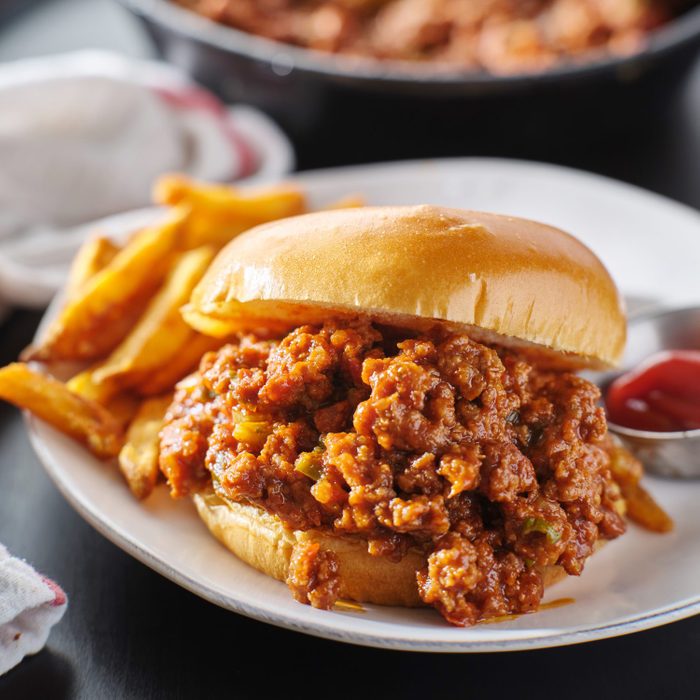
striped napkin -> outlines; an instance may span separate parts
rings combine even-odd
[[[39,574],[27,563],[11,556],[5,547],[0,544],[0,675],[4,674],[19,663],[25,656],[36,653],[42,649],[46,642],[51,628],[62,618],[67,606],[67,598],[62,589],[53,581]]]

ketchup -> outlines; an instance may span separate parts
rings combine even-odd
[[[606,407],[609,420],[618,425],[640,430],[659,432],[680,431],[700,429],[700,351],[692,350],[663,351],[651,357],[633,370],[621,376],[610,385],[606,394]]]

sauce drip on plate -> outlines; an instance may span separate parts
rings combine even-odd
[[[362,613],[366,612],[364,607],[360,604],[354,601],[340,599],[336,601],[335,600],[334,609],[343,612],[351,612]]]
[[[538,608],[531,612],[541,612],[550,609],[558,608],[564,606],[569,605],[575,602],[575,599],[570,597],[565,597],[540,604]],[[504,615],[480,621],[480,624],[490,624],[509,621],[517,619],[527,613],[521,613],[519,614],[512,614]]]
[[[700,350],[673,350],[659,353],[651,357],[636,368],[615,380],[610,386],[606,395],[606,407],[609,420],[618,425],[645,431],[664,432],[700,429]]]

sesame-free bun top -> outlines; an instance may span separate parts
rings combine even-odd
[[[223,337],[233,332],[249,330],[280,332],[305,322],[318,322],[332,317],[366,315],[382,323],[421,330],[440,324],[465,332],[476,340],[515,347],[561,366],[603,367],[617,364],[624,348],[626,328],[624,308],[616,286],[600,260],[577,239],[554,227],[515,217],[431,206],[407,206],[331,210],[280,220],[257,227],[236,238],[223,249],[193,293],[190,303],[183,310],[186,320],[201,332]]]

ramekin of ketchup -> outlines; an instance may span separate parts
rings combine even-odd
[[[605,403],[609,421],[617,425],[638,430],[657,432],[673,432],[700,429],[700,350],[670,350],[657,353],[632,370],[622,375],[610,384],[605,395]]]

